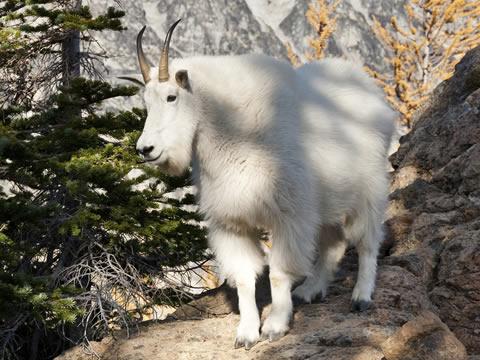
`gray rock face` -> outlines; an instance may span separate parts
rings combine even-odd
[[[315,31],[310,26],[305,17],[307,7],[311,0],[204,0],[147,0],[134,2],[125,0],[118,0],[127,14],[124,20],[127,30],[123,32],[99,34],[99,41],[109,57],[105,62],[107,73],[112,76],[138,72],[135,54],[135,40],[137,32],[145,24],[149,26],[145,36],[145,49],[152,61],[158,61],[159,49],[169,25],[179,18],[183,19],[176,30],[172,46],[172,56],[186,56],[208,54],[240,54],[256,52],[264,53],[278,58],[287,59],[285,43],[290,42],[299,54],[303,54],[308,46],[308,38],[315,35]],[[401,16],[403,0],[384,0],[380,1],[358,0],[344,0],[337,8],[338,24],[327,51],[328,55],[341,56],[373,66],[382,72],[388,67],[384,60],[384,50],[371,29],[372,15],[385,22],[393,15]],[[98,11],[116,3],[111,0],[89,0],[93,11]]]
[[[480,353],[480,240],[480,75],[480,47],[467,54],[457,66],[454,76],[437,87],[431,98],[420,113],[411,132],[402,138],[399,150],[391,158],[395,171],[393,182],[394,191],[391,196],[390,210],[394,215],[389,221],[394,240],[388,260],[390,264],[402,265],[421,278],[428,288],[430,301],[438,308],[437,313],[470,352],[476,354]]]

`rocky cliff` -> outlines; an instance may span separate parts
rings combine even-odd
[[[179,18],[184,19],[177,28],[171,47],[172,57],[186,57],[196,55],[215,55],[257,53],[267,54],[282,59],[287,59],[286,42],[290,43],[299,55],[303,55],[308,47],[308,38],[315,36],[315,30],[308,24],[305,15],[308,5],[316,0],[229,0],[228,4],[223,0],[145,0],[141,1],[119,0],[88,0],[93,12],[102,10],[109,6],[114,5],[124,10],[126,14],[122,21],[127,30],[120,32],[102,32],[94,35],[99,43],[87,44],[106,56],[97,67],[106,79],[115,81],[117,76],[139,74],[135,48],[136,35],[143,24],[148,26],[144,39],[144,49],[151,62],[158,61],[161,45],[168,27]],[[339,4],[335,13],[337,17],[337,27],[329,42],[326,54],[332,56],[342,56],[355,62],[367,64],[381,72],[387,71],[388,65],[385,61],[385,50],[372,31],[371,27],[374,16],[384,23],[394,15],[402,20],[404,14],[403,7],[405,0],[342,0]],[[141,96],[108,102],[107,108],[129,108],[142,105]]]
[[[397,153],[391,157],[392,166],[396,169],[393,177],[390,209],[392,216],[389,222],[392,232],[393,243],[385,262],[405,268],[423,283],[435,311],[465,345],[470,352],[480,353],[480,47],[466,55],[462,62],[457,65],[455,75],[436,89],[432,97],[418,117],[413,131],[401,139],[401,145]]]
[[[229,0],[227,6],[224,0],[199,1],[195,0],[145,0],[136,2],[124,0],[89,0],[93,11],[117,4],[127,13],[123,20],[127,30],[119,33],[109,32],[96,34],[102,48],[108,57],[105,63],[107,73],[113,76],[127,73],[138,72],[135,51],[135,35],[144,24],[149,26],[144,38],[145,50],[152,60],[157,59],[167,29],[177,18],[183,18],[175,33],[175,38],[172,42],[172,56],[240,54],[259,52],[279,58],[286,58],[286,42],[291,43],[299,54],[303,54],[308,46],[308,38],[315,35],[315,31],[308,23],[305,17],[307,7],[311,0]],[[371,29],[373,15],[383,22],[389,20],[392,15],[402,18],[404,0],[346,0],[340,2],[336,12],[338,17],[336,30],[330,42],[327,54],[343,56],[355,61],[368,64],[380,70],[385,70],[384,51]]]
[[[237,321],[235,292],[225,286],[209,292],[194,302],[186,305],[165,321],[144,326],[131,338],[108,338],[92,346],[103,359],[333,359],[377,360],[436,359],[455,360],[480,359],[480,47],[468,53],[457,67],[454,76],[440,85],[421,112],[412,131],[401,139],[400,149],[390,158],[393,166],[391,199],[387,222],[388,234],[381,253],[373,308],[361,314],[350,312],[350,299],[357,267],[355,254],[350,250],[343,261],[337,277],[325,302],[296,307],[291,332],[279,341],[259,343],[249,351],[233,349],[233,340]],[[268,285],[262,279],[258,292],[258,304],[266,314],[269,302]],[[61,355],[60,360],[89,358],[79,347]]]

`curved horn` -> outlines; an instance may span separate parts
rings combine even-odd
[[[170,27],[168,31],[164,42],[163,47],[161,54],[159,68],[159,81],[161,82],[168,81],[169,77],[168,67],[168,63],[169,59],[168,58],[170,42],[173,31],[177,25],[181,20],[182,19],[179,19]]]
[[[144,80],[145,84],[150,81],[150,66],[143,52],[142,45],[142,40],[143,34],[146,28],[146,26],[144,26],[140,31],[138,35],[137,36],[137,54],[140,67]]]

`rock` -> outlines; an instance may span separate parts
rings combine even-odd
[[[219,287],[205,292],[192,301],[178,308],[174,313],[170,315],[170,319],[178,320],[195,319],[202,319],[211,317],[222,316],[232,313],[238,313],[238,299],[236,289],[231,288],[225,283]],[[268,279],[268,274],[265,274],[257,280],[256,294],[257,306],[262,309],[271,302]]]
[[[104,10],[109,6],[118,5],[127,12],[122,21],[127,30],[120,32],[102,32],[94,35],[99,43],[99,52],[107,54],[102,71],[103,77],[113,80],[120,75],[138,74],[135,41],[137,33],[143,25],[148,25],[144,38],[144,46],[147,56],[152,62],[159,58],[160,48],[169,25],[179,18],[184,19],[178,26],[171,44],[171,53],[173,57],[184,57],[196,55],[215,55],[257,53],[267,54],[277,58],[287,60],[286,42],[290,43],[301,56],[309,48],[308,39],[316,34],[304,15],[311,0],[229,0],[227,7],[224,0],[197,1],[193,0],[145,0],[141,1],[109,0],[91,0],[89,4],[94,14]],[[402,20],[404,0],[381,0],[377,1],[353,0],[343,0],[337,8],[337,26],[325,54],[332,56],[342,56],[358,63],[368,64],[382,73],[386,72],[389,65],[385,60],[385,49],[371,29],[373,15],[385,23],[394,15]],[[128,108],[141,105],[139,97],[109,101],[109,108]]]
[[[390,157],[394,168],[388,225],[391,235],[389,257],[384,260],[388,263],[402,266],[421,278],[429,293],[429,297],[439,316],[472,353],[480,353],[480,158],[480,47],[469,52],[457,66],[453,77],[439,85],[416,118],[412,131],[401,139],[401,144],[397,153]]]
[[[387,360],[428,360],[432,359],[439,360],[443,359],[448,360],[454,359],[458,360],[462,360],[467,358],[466,350],[462,343],[456,338],[448,328],[436,315],[429,311],[425,311],[405,324],[383,343],[381,345],[382,350]]]
[[[189,306],[200,312],[191,314],[196,320],[174,320],[182,317],[185,313],[181,310],[165,321],[144,326],[130,339],[117,335],[116,340],[108,339],[100,343],[94,343],[94,348],[102,359],[252,359],[302,359],[349,360],[353,359],[380,360],[385,356],[382,346],[405,324],[416,319],[415,315],[430,307],[427,291],[413,274],[400,267],[381,264],[379,268],[379,278],[373,308],[361,314],[350,312],[350,299],[356,273],[349,269],[333,283],[330,295],[322,303],[299,306],[295,311],[292,329],[285,337],[275,343],[260,342],[249,351],[233,348],[234,336],[239,317],[235,312],[236,297],[234,291],[225,287],[212,291]],[[81,348],[75,348],[62,355],[59,359],[88,359]],[[417,339],[419,346],[425,346],[434,352],[444,346],[444,342],[438,341],[429,343],[431,337],[426,337],[424,343],[422,338]],[[268,281],[260,282],[258,299],[260,304],[265,304],[267,299],[262,297],[268,293]],[[227,313],[213,316],[212,312],[217,311],[223,301],[221,309]],[[269,312],[269,306],[264,306],[262,313],[262,319]],[[448,329],[439,319],[436,325],[443,330]],[[345,261],[354,262],[351,252]],[[454,335],[450,333],[450,337],[445,338],[453,343]],[[459,343],[456,348],[461,349],[463,345]]]
[[[459,229],[454,229],[458,233],[450,239],[441,252],[438,264],[438,272],[430,294],[431,301],[438,307],[440,316],[448,324],[458,337],[471,351],[480,352],[480,240],[480,220]]]
[[[119,5],[128,5],[128,10],[122,20],[128,30],[122,32],[110,32],[96,35],[100,43],[110,56],[105,64],[108,70],[115,73],[132,71],[138,72],[135,53],[135,35],[143,25],[148,25],[144,43],[152,59],[158,59],[161,44],[169,25],[179,18],[183,19],[176,31],[171,51],[174,56],[240,54],[260,52],[287,60],[286,42],[291,43],[299,53],[303,54],[308,47],[308,38],[314,36],[316,32],[308,23],[305,14],[310,0],[230,0],[227,7],[223,0],[215,0],[200,2],[193,0],[148,0],[124,3],[120,0]],[[392,16],[403,17],[403,8],[404,0],[359,1],[345,0],[337,7],[337,27],[327,50],[327,55],[339,55],[374,66],[381,71],[386,69],[385,51],[371,29],[373,15],[383,22],[388,22]],[[111,0],[92,0],[89,4],[94,13],[114,4]]]

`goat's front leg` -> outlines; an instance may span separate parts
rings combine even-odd
[[[307,274],[311,266],[311,257],[314,252],[314,229],[309,229],[308,224],[304,225],[299,222],[299,227],[294,223],[291,225],[282,226],[272,232],[272,247],[269,264],[270,268],[270,279],[272,299],[272,306],[269,314],[262,327],[262,339],[267,339],[274,341],[284,336],[289,329],[289,324],[291,319],[293,306],[291,295],[291,287],[296,279]]]
[[[268,339],[271,341],[275,341],[284,336],[289,329],[289,324],[292,312],[292,308],[291,289],[294,278],[289,274],[278,268],[270,267],[270,275],[269,275],[271,286],[272,304],[270,312],[262,327],[262,339]]]
[[[218,262],[223,273],[231,285],[236,286],[239,300],[240,320],[237,330],[235,344],[235,348],[244,346],[247,350],[257,343],[259,336],[260,319],[255,297],[255,287],[257,275],[262,272],[264,264],[264,258],[257,239],[251,234],[246,231],[242,232],[233,231],[220,226],[213,225],[210,229],[209,243],[215,254]]]

